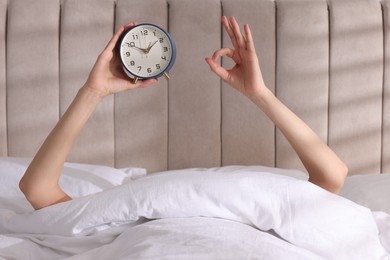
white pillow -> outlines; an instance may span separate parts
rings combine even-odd
[[[146,175],[146,169],[138,168],[132,168],[118,169],[111,167],[98,165],[75,163],[65,163],[60,180],[60,184],[64,191],[72,197],[78,197],[88,195],[94,193],[122,184],[125,179],[130,179],[141,176]],[[31,161],[33,158],[9,157],[0,157],[0,208],[7,208],[18,212],[22,212],[26,210],[31,210],[31,207],[20,190],[18,184]]]
[[[390,205],[389,201],[390,195],[390,173],[385,173],[383,174],[378,174],[356,175],[347,177],[344,185],[340,193],[340,195],[353,201],[359,204],[369,208],[373,211],[382,211],[390,214]]]
[[[347,177],[344,185],[340,193],[340,195],[352,201],[368,208],[374,211],[382,211],[390,214],[390,204],[387,199],[390,198],[390,173],[385,173],[383,174],[378,174],[356,175]],[[250,172],[266,172],[286,176],[293,177],[298,179],[307,180],[309,175],[301,171],[293,169],[285,169],[260,166],[226,166],[224,167],[220,167],[205,169],[195,169],[201,171],[208,170],[206,171],[227,172],[237,172],[241,171]]]
[[[344,185],[340,193],[340,195],[352,201],[368,208],[372,211],[382,211],[390,214],[390,204],[387,199],[390,198],[390,173],[385,173],[383,174],[378,174],[356,175],[347,177]],[[285,169],[260,166],[226,166],[224,167],[220,167],[205,169],[195,169],[201,171],[232,172],[246,171],[244,172],[266,172],[286,176],[293,177],[298,179],[307,180],[309,175],[301,171],[293,169]]]
[[[256,165],[251,166],[235,165],[230,165],[232,166],[228,166],[209,168],[198,168],[184,169],[182,170],[197,171],[201,171],[224,172],[263,172],[275,174],[292,177],[298,179],[304,180],[308,180],[308,175],[305,173],[299,170],[295,169],[286,169],[271,167]],[[165,173],[166,172],[162,172],[161,174]],[[168,171],[171,172],[173,171]]]

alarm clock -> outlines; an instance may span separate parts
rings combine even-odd
[[[151,24],[144,23],[135,26],[124,32],[123,35],[119,41],[119,54],[122,65],[125,72],[130,78],[134,79],[134,83],[141,79],[157,78],[165,75],[169,80],[169,75],[168,73],[174,64],[176,56],[176,47],[171,35],[159,26]]]

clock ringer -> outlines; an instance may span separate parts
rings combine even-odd
[[[158,78],[164,75],[169,79],[168,73],[175,61],[176,53],[176,47],[172,38],[165,30],[158,26],[144,23],[131,28],[124,33],[120,41],[119,50],[120,59],[125,72],[130,77],[136,82],[140,79]]]

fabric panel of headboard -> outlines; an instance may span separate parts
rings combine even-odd
[[[29,1],[9,1],[7,10],[6,59],[6,88],[8,155],[19,155],[26,156],[34,153],[59,118],[59,55],[58,51],[59,41],[59,13],[60,9],[59,4],[51,0]]]
[[[107,44],[108,40],[112,37],[114,24],[114,7],[113,2],[101,0],[68,0],[62,2],[61,8],[60,27],[59,63],[60,73],[59,83],[60,89],[60,115],[63,115],[79,89],[84,83],[97,58],[97,56]],[[78,139],[68,159],[70,161],[76,161],[95,162],[108,165],[114,165],[115,161],[114,128],[114,96],[109,96],[99,105]]]
[[[7,0],[0,0],[0,155],[7,155],[7,126],[6,113],[7,115],[6,108],[6,47],[6,26],[7,4]]]
[[[98,55],[107,43],[116,28],[131,21],[156,23],[169,30],[177,45],[177,59],[169,81],[162,77],[155,86],[109,97],[96,109],[67,160],[121,167],[134,166],[147,168],[149,172],[190,167],[207,167],[236,164],[251,165],[255,164],[303,169],[301,163],[284,138],[260,110],[210,72],[204,58],[223,46],[231,46],[229,38],[221,28],[220,15],[235,15],[241,24],[250,23],[266,84],[285,103],[314,129],[348,164],[351,174],[390,171],[389,103],[388,62],[389,0],[378,2],[374,0],[150,0],[0,0],[0,156],[33,156],[53,126],[64,112],[85,80]],[[227,58],[221,62],[228,67],[233,64]]]
[[[327,5],[326,1],[319,0],[303,1],[294,1],[282,0],[277,2],[277,62],[276,85],[276,95],[311,127],[323,140],[327,140],[329,76],[329,47],[328,14]],[[277,166],[282,167],[287,167],[300,164],[299,158],[291,156],[294,152],[286,140],[279,131],[277,131],[276,140],[276,154]]]
[[[169,168],[185,168],[189,166],[196,167],[212,167],[221,163],[221,140],[220,136],[221,128],[221,84],[219,79],[212,74],[204,60],[206,55],[210,55],[221,46],[221,30],[220,25],[221,5],[219,0],[200,1],[186,0],[170,0],[169,28],[177,44],[177,60],[172,74],[172,78],[169,82],[169,114],[168,119],[169,125],[168,162]]]
[[[275,165],[275,128],[273,124],[252,102],[248,102],[248,99],[233,89],[225,83],[222,83],[222,122],[221,126],[222,138],[222,165],[235,165],[239,164],[250,165],[254,165],[258,164],[271,166]],[[222,2],[224,15],[229,16],[234,15],[243,22],[249,23],[251,27],[256,49],[259,54],[261,67],[264,73],[264,79],[268,87],[271,91],[275,92],[276,38],[276,22],[275,3],[272,1],[255,1],[257,0],[243,1],[226,0]],[[227,46],[232,47],[230,37],[225,33],[223,33],[223,46]],[[229,59],[223,59],[223,66],[230,68],[235,64]]]
[[[347,159],[353,172],[379,172],[381,168],[381,158],[382,102],[383,80],[383,31],[381,5],[378,1],[355,1],[352,8],[350,2],[333,0],[330,4],[330,84],[329,111],[329,145],[333,148],[342,156]]]
[[[384,0],[382,3],[383,7],[383,11],[384,45],[384,75],[383,104],[383,109],[382,116],[383,120],[382,125],[382,142],[381,167],[382,165],[381,172],[390,172],[390,68],[389,70],[390,62],[390,4],[390,0]]]

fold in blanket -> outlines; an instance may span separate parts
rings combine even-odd
[[[248,224],[264,231],[273,230],[281,237],[292,244],[328,259],[387,259],[389,255],[381,244],[377,227],[371,212],[367,209],[341,197],[330,193],[306,181],[265,173],[243,172],[232,172],[228,173],[184,170],[164,173],[139,179],[100,193],[59,204],[27,214],[2,213],[0,221],[0,233],[16,232],[67,235],[89,235],[107,228],[124,224],[135,225],[143,218],[156,219],[199,217],[221,218]]]

